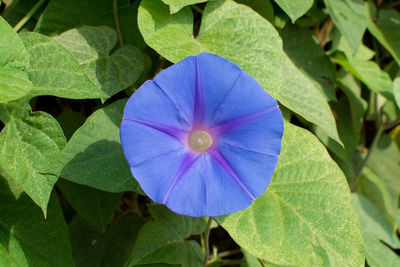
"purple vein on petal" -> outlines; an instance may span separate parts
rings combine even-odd
[[[247,148],[241,145],[236,144],[238,143],[233,143],[227,140],[219,140],[220,144],[236,149],[242,150],[244,152],[248,152],[258,154],[265,156],[277,157],[277,154],[272,153],[264,152],[259,151]]]
[[[255,197],[253,195],[247,188],[243,183],[237,174],[233,169],[228,162],[219,151],[215,150],[211,150],[210,152],[214,159],[218,162],[220,166],[226,170],[226,171],[234,180],[240,187],[249,197],[253,202],[255,199]]]
[[[199,64],[197,55],[196,57],[195,55],[196,70],[196,74],[195,95],[194,108],[193,119],[193,123],[194,127],[195,127],[203,125],[204,121],[204,107],[203,90],[202,88]]]
[[[241,76],[243,72],[243,70],[241,70],[233,83],[231,87],[224,96],[221,101],[215,109],[211,117],[212,118],[214,117],[221,106],[222,106],[226,99],[230,94],[233,90],[233,89]]]
[[[212,128],[214,132],[218,135],[222,134],[232,129],[248,122],[262,116],[267,114],[275,110],[279,109],[279,106],[274,106],[265,110],[255,113],[243,116],[238,118],[223,122]]]
[[[141,159],[141,161],[137,162],[132,165],[130,165],[131,168],[135,168],[140,165],[149,161],[156,159],[160,157],[166,156],[171,154],[174,153],[179,152],[177,151],[181,148],[177,148],[175,149],[174,149],[164,152],[160,154],[155,154],[157,155],[152,156],[149,158]]]
[[[169,186],[167,191],[163,199],[162,204],[165,204],[167,201],[171,193],[180,179],[193,164],[195,162],[199,155],[194,155],[191,153],[187,153],[187,154],[183,160],[173,180]]]
[[[158,123],[145,120],[128,117],[124,116],[123,119],[124,120],[135,122],[154,129],[169,135],[179,141],[183,141],[184,140],[185,132],[179,129],[166,125],[165,125]]]
[[[156,80],[153,80],[154,85],[159,88],[162,93],[167,97],[174,106],[177,111],[179,116],[186,124],[187,125],[189,125],[188,121],[190,117],[183,113],[186,113],[180,108],[179,108],[177,104],[169,94],[158,84]]]

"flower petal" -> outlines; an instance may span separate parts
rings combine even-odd
[[[158,123],[164,125],[168,125],[175,128],[185,130],[189,127],[189,122],[171,100],[153,81],[147,81],[129,98],[124,111],[124,118],[131,119],[137,119],[154,123]]]
[[[215,126],[221,123],[236,119],[242,117],[247,116],[265,111],[273,107],[278,105],[275,99],[271,97],[268,93],[263,90],[256,80],[243,71],[235,83],[233,87],[226,96],[214,113],[209,119],[212,126]]]
[[[203,90],[204,108],[205,110],[206,124],[212,123],[212,117],[216,110],[224,100],[228,93],[233,87],[242,72],[243,72],[239,66],[217,55],[208,53],[203,53],[196,56],[197,58],[199,69],[198,73],[200,77],[201,85]]]
[[[204,160],[204,156],[199,156],[193,163],[190,168],[186,170],[186,171],[175,185],[165,202],[168,208],[169,208],[176,213],[196,217],[200,217],[208,215],[207,210],[207,199],[205,177],[204,179],[205,173],[200,170],[205,167]]]
[[[192,216],[199,217],[207,215],[213,217],[235,212],[245,208],[251,204],[253,200],[243,189],[231,174],[227,170],[214,156],[209,153],[205,153],[198,157],[197,159],[176,184],[165,204],[176,213]]]
[[[268,155],[225,144],[219,144],[218,150],[241,179],[242,182],[254,196],[256,198],[262,195],[265,191],[270,181],[278,160],[278,156]]]
[[[176,151],[180,151],[184,149],[184,144],[166,133],[148,126],[129,120],[124,119],[121,124],[120,132],[121,144],[126,158],[130,166],[134,166],[142,162],[153,158],[160,155],[170,153],[174,154]]]
[[[271,155],[279,155],[281,148],[281,140],[283,133],[283,121],[281,112],[278,108],[273,110],[263,115],[241,124],[223,133],[217,137],[216,144],[224,144],[233,146],[247,150],[251,150],[259,153]]]
[[[180,111],[183,118],[188,122],[192,123],[193,119],[194,107],[195,99],[196,77],[196,60],[194,56],[190,56],[168,68],[160,72],[154,79],[154,83],[158,85],[162,90],[164,94],[168,96],[174,104]]]
[[[145,161],[143,161],[131,167],[131,171],[134,177],[137,179],[143,190],[152,200],[159,203],[163,203],[164,199],[175,179],[175,174],[179,173],[179,169],[180,169],[184,161],[187,154],[185,150],[181,149],[173,152],[161,154]]]

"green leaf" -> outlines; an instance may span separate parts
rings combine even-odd
[[[284,267],[281,265],[279,265],[271,263],[261,259],[259,259],[255,257],[249,253],[243,250],[242,250],[244,257],[246,261],[247,267]],[[264,265],[261,265],[260,261],[262,261],[262,264]]]
[[[265,193],[260,197],[248,208],[240,212],[217,218],[218,222],[226,229],[234,240],[244,249],[253,255],[278,265],[313,266],[322,266],[323,262],[328,260],[335,266],[362,266],[364,261],[362,240],[360,226],[351,203],[349,187],[344,176],[336,164],[330,157],[323,145],[311,134],[305,130],[286,123],[282,143],[282,151],[275,171],[272,180]]]
[[[397,208],[400,192],[400,181],[398,178],[400,171],[400,153],[399,149],[394,141],[393,141],[389,136],[385,135],[380,138],[376,147],[372,152],[368,161],[367,165],[374,174],[382,180],[389,194],[390,198],[391,208],[386,209],[383,207],[388,206],[384,202],[380,202],[380,204],[376,204],[377,208],[379,208],[384,214],[386,213],[390,214],[393,219],[393,221],[396,216],[395,212]],[[378,195],[373,195],[371,200],[378,198]],[[373,201],[375,205],[376,202]]]
[[[362,0],[323,0],[333,21],[341,33],[347,40],[352,48],[354,52],[357,52],[361,44],[362,38],[366,29],[367,25],[367,20],[365,12],[364,1]]]
[[[209,0],[161,0],[167,5],[169,5],[170,14],[172,14],[176,13],[182,9],[183,7],[199,3],[207,2]]]
[[[311,80],[298,70],[295,65],[291,62],[281,48],[282,42],[273,26],[254,11],[244,5],[240,5],[230,0],[213,1],[208,3],[203,13],[199,34],[195,39],[193,35],[193,16],[191,10],[186,8],[173,15],[169,14],[167,6],[163,5],[160,1],[143,0],[139,8],[138,21],[141,32],[147,44],[167,59],[173,62],[177,62],[188,56],[204,52],[211,52],[224,57],[238,64],[261,84],[265,90],[281,103],[307,120],[322,127],[327,134],[335,140],[340,143],[334,119],[328,104],[321,93]]]
[[[246,261],[247,266],[250,267],[263,267],[257,258],[245,251],[242,251],[244,255],[244,257]]]
[[[149,209],[155,220],[145,224],[140,231],[138,236],[134,252],[132,257],[126,266],[135,266],[139,264],[164,263],[171,264],[181,264],[181,266],[203,266],[204,254],[199,244],[193,240],[184,240],[194,234],[201,234],[205,229],[207,221],[203,218],[198,218],[179,215],[174,213],[162,205],[150,205]]]
[[[395,100],[396,103],[399,109],[400,109],[400,77],[399,77],[395,79],[394,78],[393,85],[393,92]]]
[[[314,0],[274,0],[285,12],[290,18],[291,19],[293,23],[299,18],[302,16],[312,7]]]
[[[344,54],[348,57],[352,58],[353,57],[362,60],[367,61],[372,59],[375,55],[375,51],[372,50],[366,46],[362,43],[359,48],[357,52],[358,53],[354,53],[349,43],[345,37],[338,32],[336,30],[333,34],[332,47],[331,51],[335,51],[338,50],[344,52]]]
[[[336,52],[333,56],[333,60],[342,66],[350,72],[357,78],[373,91],[384,96],[385,97],[390,100],[394,100],[393,93],[393,86],[392,81],[388,73],[382,71],[376,63],[372,61],[368,61],[353,57],[348,57],[340,52]]]
[[[47,167],[50,160],[56,157],[65,144],[66,141],[61,128],[56,120],[49,114],[42,112],[20,112],[23,114],[9,114],[9,120],[5,123],[5,127],[0,134],[0,164],[4,170],[9,175],[5,178],[11,179],[10,183],[15,184],[22,188],[43,211],[46,216],[47,206],[53,186],[57,180],[57,176],[41,174],[41,170]],[[17,104],[23,105],[19,101]]]
[[[29,32],[25,32],[20,35],[30,55],[30,63],[27,69],[29,78],[33,83],[34,87],[31,93],[32,96],[41,95],[52,95],[60,97],[76,99],[95,98],[105,97],[106,95],[90,81],[81,68],[78,63],[67,50],[49,37],[37,33]]]
[[[29,80],[25,70],[28,65],[29,60],[29,56],[20,38],[5,20],[0,16],[0,33],[1,31],[0,40],[0,102],[8,102],[22,97],[28,94],[32,87],[32,84]]]
[[[387,221],[391,223],[393,230],[396,224],[395,219],[397,209],[397,205],[393,201],[388,190],[388,189],[382,179],[373,171],[367,165],[363,170],[362,174],[356,188],[357,192],[361,193],[363,196],[368,198],[375,206],[385,217]]]
[[[249,6],[251,8],[270,22],[274,23],[275,18],[274,17],[274,11],[273,6],[270,0],[235,0],[235,2]]]
[[[399,248],[400,242],[391,226],[377,209],[367,199],[360,195],[354,193],[352,196],[353,200],[353,204],[359,216],[364,238],[365,248],[368,265],[372,267],[379,266],[383,267],[388,266],[400,266],[400,259],[396,253],[387,246],[380,241],[382,241],[394,248]]]
[[[0,16],[0,31],[3,33],[0,36],[0,67],[5,68],[13,68],[23,70],[27,67],[29,61],[29,57],[24,45],[17,34],[5,20]]]
[[[313,130],[317,136],[328,149],[332,153],[331,156],[338,164],[348,179],[351,180],[354,178],[356,170],[355,169],[354,158],[361,136],[361,128],[363,124],[365,109],[366,111],[366,102],[361,97],[361,88],[356,79],[349,73],[342,70],[338,74],[338,87],[344,92],[335,103],[331,103],[337,118],[337,125],[340,138],[343,142],[344,146],[341,146],[324,134],[318,126]]]
[[[6,102],[18,99],[28,94],[32,88],[32,84],[28,78],[28,74],[20,70],[12,69],[6,69],[0,67],[0,102]]]
[[[382,118],[384,118],[386,124],[395,123],[396,120],[400,118],[400,111],[395,101],[385,101],[381,99],[377,98],[377,103],[382,105],[381,108],[381,114]],[[383,102],[383,106],[382,104]]]
[[[125,159],[120,142],[119,131],[123,110],[126,100],[119,100],[109,105],[94,112],[87,120],[84,125],[79,128],[70,139],[66,146],[54,161],[51,168],[46,169],[46,173],[50,173],[58,175],[72,182],[88,186],[108,192],[121,192],[131,190],[141,192],[139,186],[136,181],[131,175],[130,168]]]
[[[307,29],[302,29],[294,25],[288,24],[280,33],[283,40],[283,49],[296,66],[308,77],[314,82],[317,83],[315,85],[325,96],[327,100],[332,100],[336,99],[333,84],[336,78],[336,72],[333,64],[323,50],[311,31]]]
[[[286,73],[284,80],[284,89],[280,92],[281,96],[280,99],[288,100],[290,101],[288,105],[281,101],[284,105],[303,117],[305,119],[311,122],[322,129],[323,132],[333,140],[339,144],[342,145],[336,126],[336,124],[329,106],[322,92],[315,86],[315,82],[301,73],[291,61],[288,58],[284,66]],[[301,89],[297,88],[301,85]],[[321,118],[325,116],[325,120]]]
[[[339,87],[343,91],[347,98],[350,104],[350,108],[353,126],[350,128],[353,128],[355,132],[360,132],[362,126],[364,114],[367,108],[367,104],[365,100],[361,96],[361,89],[360,85],[357,81],[352,74],[344,71],[340,71],[337,78]]]
[[[320,1],[314,1],[314,3],[310,9],[308,10],[306,14],[305,14],[296,21],[296,25],[300,26],[302,28],[313,28],[322,24],[327,19],[328,15],[325,9],[321,9],[320,6]]]
[[[107,26],[100,26],[96,27],[90,26],[84,26],[79,28],[70,30],[62,34],[54,39],[68,50],[78,62],[92,82],[98,87],[102,89],[106,94],[109,97],[121,91],[134,83],[138,79],[144,68],[144,59],[143,55],[139,50],[132,46],[127,45],[118,49],[110,55],[110,53],[117,43],[117,34],[113,29]]]
[[[66,267],[73,266],[72,258],[67,226],[55,194],[53,194],[49,202],[47,219],[44,219],[41,210],[36,206],[32,202],[27,195],[23,194],[16,200],[5,182],[0,176],[0,266],[19,266],[46,267],[59,266]]]
[[[201,36],[201,32],[196,40],[193,36],[193,16],[192,11],[188,8],[184,8],[179,12],[173,15],[169,14],[168,7],[159,0],[154,1],[150,0],[145,0],[140,3],[138,14],[138,23],[139,29],[146,43],[168,60],[174,63],[184,59],[188,56],[197,54],[201,52],[206,52],[209,50],[199,42]],[[202,22],[200,29],[200,32],[204,27],[204,23],[207,18],[209,3],[203,13]],[[231,29],[227,29],[227,33],[228,35]]]
[[[63,194],[63,195],[68,202],[79,215],[94,226],[101,232],[105,232],[107,225],[109,222],[113,213],[121,200],[123,193],[109,193],[91,188],[86,186],[76,184],[63,179],[60,179],[57,184]]]
[[[78,216],[75,216],[72,220],[69,227],[74,261],[76,267],[80,267],[93,266],[93,267],[108,266],[118,267],[123,266],[125,262],[129,257],[134,247],[139,230],[143,226],[143,221],[135,215],[131,214],[128,214],[121,217],[110,227],[106,233],[102,233]]]
[[[400,67],[400,46],[398,45],[400,41],[400,31],[398,30],[400,26],[400,14],[397,10],[393,9],[380,9],[378,18],[376,18],[376,13],[377,13],[375,5],[372,1],[368,1],[366,5],[367,5],[367,25],[368,29],[372,34],[389,52],[394,58]]]
[[[335,159],[340,158],[341,162],[339,163],[346,163],[349,167],[354,164],[352,164],[352,159],[355,152],[359,143],[361,135],[360,132],[361,128],[353,128],[353,118],[347,114],[351,114],[351,106],[349,102],[345,96],[341,96],[336,102],[332,104],[334,111],[338,118],[338,122],[337,124],[340,138],[343,142],[344,146],[340,146],[340,145],[333,141],[321,132],[320,128],[315,129],[315,134],[328,149],[330,151],[334,154],[333,157]],[[340,167],[345,170],[345,174],[347,175],[351,173],[346,172],[348,169],[343,167],[343,164],[339,164]],[[353,177],[351,174],[350,176],[352,179]]]
[[[104,25],[116,29],[115,24],[115,19],[113,11],[113,1],[107,0],[87,0],[83,1],[79,0],[52,0],[47,6],[40,18],[36,26],[35,31],[39,32],[46,35],[57,35],[67,30],[81,26],[87,25],[94,26]],[[124,44],[134,45],[136,47],[143,50],[146,46],[140,33],[137,26],[137,11],[140,1],[124,0],[118,0],[117,4],[119,23]]]

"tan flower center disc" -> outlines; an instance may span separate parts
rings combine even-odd
[[[191,149],[197,152],[203,152],[205,151],[212,145],[213,141],[211,136],[205,131],[196,131],[198,132],[193,132],[189,137],[189,144]]]

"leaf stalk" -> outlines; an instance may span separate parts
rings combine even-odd
[[[40,0],[40,1],[36,3],[28,13],[15,25],[13,29],[17,32],[29,21],[34,14],[42,5],[46,0]]]

